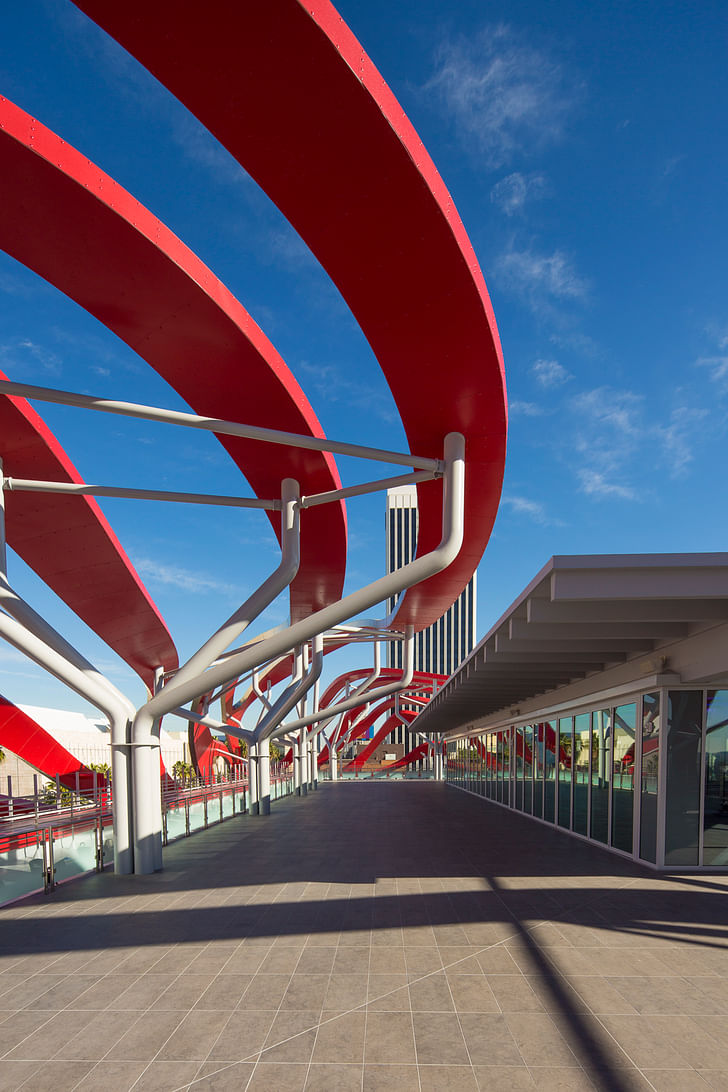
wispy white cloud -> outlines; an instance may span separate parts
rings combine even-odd
[[[537,359],[530,369],[531,373],[542,387],[548,388],[561,386],[573,377],[557,360],[553,360]]]
[[[545,411],[541,406],[535,403],[517,400],[513,400],[508,403],[509,416],[518,416],[533,417],[542,416]]]
[[[305,385],[307,390],[313,390],[317,397],[328,403],[357,404],[360,408],[372,413],[385,423],[392,424],[398,420],[393,402],[383,390],[378,390],[344,372],[334,365],[314,365],[304,360],[301,364],[301,369],[310,379],[310,384]]]
[[[723,388],[728,388],[728,356],[717,355],[697,358],[696,365],[700,367],[705,367],[709,369],[711,379]]]
[[[218,580],[205,573],[194,572],[181,567],[155,561],[148,558],[137,558],[134,563],[136,568],[141,576],[152,584],[171,586],[195,594],[207,592],[215,592],[223,594],[231,594],[241,591],[233,585]]]
[[[483,28],[481,33],[470,39],[462,37],[443,41],[437,54],[435,73],[426,87],[437,94],[452,119],[465,146],[479,154],[491,169],[502,167],[519,154],[532,152],[560,138],[567,118],[573,108],[576,89],[568,86],[562,67],[543,52],[533,47],[520,33],[504,24]]]
[[[590,468],[581,468],[576,471],[581,484],[581,490],[589,496],[604,497],[615,497],[620,499],[633,500],[637,499],[637,494],[633,488],[608,479],[605,473]]]
[[[7,372],[9,366],[14,372],[37,371],[39,366],[47,375],[59,375],[62,370],[61,359],[57,354],[43,346],[26,338],[21,338],[14,341],[0,345],[0,367]]]
[[[595,358],[603,355],[603,350],[593,338],[580,332],[572,332],[568,333],[557,333],[551,334],[549,340],[558,347],[576,353],[581,357]]]
[[[269,232],[266,239],[266,253],[271,261],[291,271],[297,271],[306,267],[317,266],[316,259],[298,234],[291,229],[278,228]]]
[[[707,410],[682,406],[674,409],[671,414],[668,425],[655,427],[656,434],[662,446],[669,468],[672,478],[681,478],[686,476],[689,465],[694,460],[694,445],[703,423],[709,415]]]
[[[515,514],[528,517],[531,521],[543,526],[564,526],[563,522],[548,515],[545,508],[541,503],[522,496],[504,495],[500,502],[506,506]]]
[[[620,442],[624,441],[625,437],[635,437],[644,431],[641,415],[644,400],[642,396],[630,391],[620,391],[604,386],[581,393],[573,398],[571,406],[580,416],[602,424],[611,432],[615,431],[620,434]]]
[[[505,177],[492,188],[490,195],[491,201],[509,217],[522,212],[527,202],[543,197],[547,189],[545,176],[533,173],[526,175],[516,172]]]
[[[252,179],[248,173],[216,138],[192,114],[183,117],[175,116],[172,128],[172,138],[189,159],[200,164],[204,167],[209,168],[216,178],[234,185],[252,185]]]
[[[497,259],[494,268],[507,287],[528,300],[537,310],[547,301],[584,301],[588,295],[589,289],[588,282],[577,273],[571,260],[563,251],[557,250],[550,254],[541,254],[533,251],[510,248]]]

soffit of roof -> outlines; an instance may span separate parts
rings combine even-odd
[[[641,654],[649,654],[661,645],[687,636],[697,628],[728,621],[728,553],[553,556],[421,713],[417,728],[447,733],[468,723],[556,689]]]

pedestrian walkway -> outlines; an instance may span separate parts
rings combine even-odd
[[[323,784],[315,795],[279,801],[270,817],[241,817],[167,847],[164,872],[149,877],[92,876],[0,911],[0,1092],[23,1087],[36,1092],[159,1092],[163,1090],[275,1092],[414,1092],[541,1089],[676,1090],[728,1089],[728,876],[661,876],[499,807],[436,782]]]

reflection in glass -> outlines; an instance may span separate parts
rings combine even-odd
[[[523,757],[524,779],[524,799],[523,808],[525,812],[530,814],[532,810],[532,789],[533,765],[532,760],[533,738],[533,730],[531,726],[525,726],[523,730],[523,740],[524,752]]]
[[[657,805],[659,763],[660,693],[644,694],[642,704],[641,761],[640,804],[640,847],[639,856],[644,860],[656,863]]]
[[[612,846],[630,854],[633,852],[633,814],[634,796],[633,792],[636,720],[636,703],[630,703],[616,707],[614,711],[613,734],[612,818]]]
[[[555,722],[546,721],[543,726],[544,731],[544,819],[553,823],[555,819],[555,797],[556,759],[556,731]]]
[[[524,754],[524,731],[522,727],[518,727],[514,729],[515,735],[515,807],[519,810],[523,811],[523,800]]]
[[[502,799],[504,804],[510,805],[511,779],[511,768],[510,763],[511,747],[510,743],[511,735],[511,729],[506,729],[503,733],[503,795]]]
[[[574,720],[573,796],[573,828],[576,833],[586,836],[588,832],[589,759],[590,751],[590,738],[591,716],[587,713],[577,714]]]
[[[708,866],[728,866],[728,690],[708,691],[706,748],[705,761],[704,831],[703,865]]]
[[[670,691],[668,697],[666,764],[666,804],[665,865],[697,865],[699,848],[702,712],[702,691]]]
[[[533,788],[533,814],[539,818],[543,817],[543,756],[544,752],[543,735],[543,723],[533,726],[533,737],[534,741],[533,752],[534,781]]]
[[[488,737],[488,754],[487,758],[488,764],[488,796],[491,800],[495,799],[495,779],[496,775],[495,764],[495,749],[496,737],[494,733],[490,733]]]
[[[559,744],[557,764],[558,786],[558,802],[557,817],[558,825],[569,829],[571,825],[572,766],[573,754],[573,743],[572,739],[573,723],[573,717],[567,717],[559,719]]]
[[[609,832],[609,774],[611,763],[611,710],[594,711],[592,715],[591,782],[591,820],[590,837],[607,845]]]

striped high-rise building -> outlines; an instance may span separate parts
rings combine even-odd
[[[415,635],[415,670],[450,676],[472,650],[475,644],[476,616],[476,573],[446,613],[430,627]],[[387,573],[395,571],[413,559],[416,551],[418,518],[416,487],[412,485],[387,490],[386,529]],[[387,648],[387,666],[398,668],[402,666],[402,645],[398,642],[389,642]],[[406,752],[416,744],[404,726],[400,726],[389,736],[389,742],[403,744]],[[388,611],[393,610],[395,603],[392,599],[388,604]],[[409,708],[403,698],[402,708]]]

